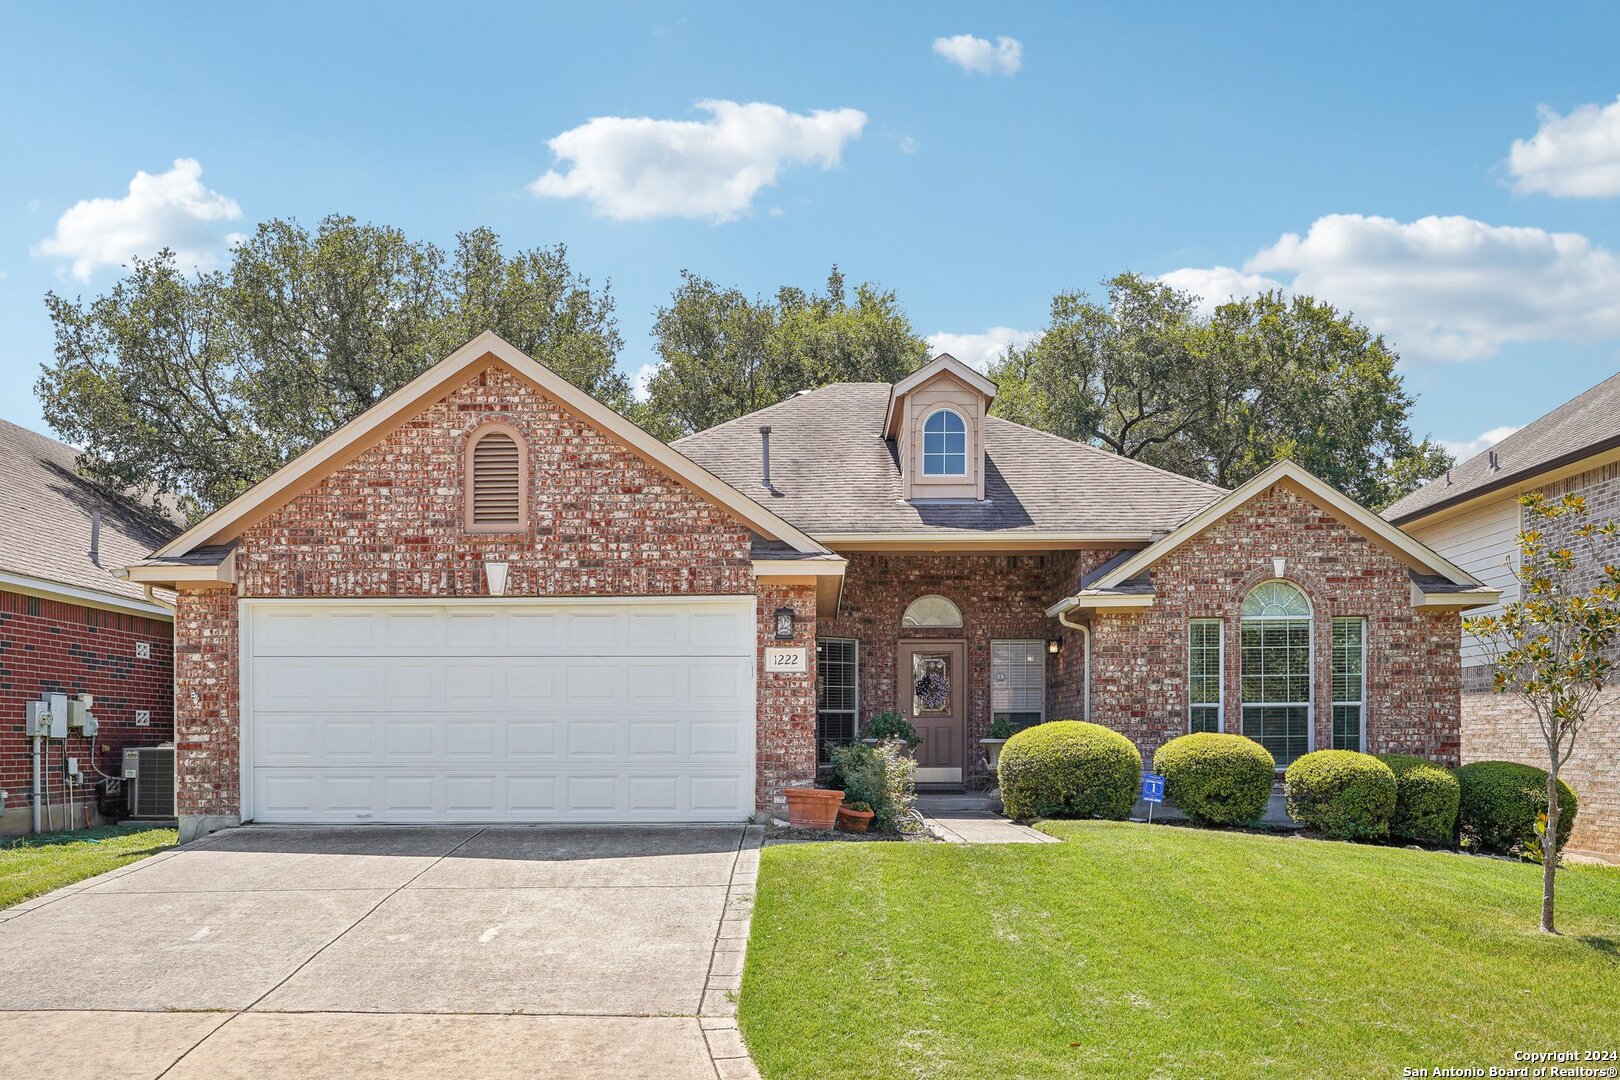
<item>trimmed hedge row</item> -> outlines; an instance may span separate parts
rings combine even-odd
[[[1030,727],[1011,736],[1000,753],[998,775],[1006,815],[1019,820],[1047,817],[1126,819],[1136,800],[1143,759],[1134,744],[1122,734],[1097,724],[1064,719]]]
[[[1449,769],[1420,757],[1397,754],[1385,754],[1378,757],[1394,773],[1397,784],[1397,796],[1394,812],[1389,824],[1389,832],[1392,837],[1430,843],[1448,843],[1455,834],[1460,798],[1460,785],[1456,775]]]
[[[1524,854],[1536,838],[1535,825],[1548,806],[1546,791],[1548,775],[1544,770],[1514,762],[1489,761],[1467,764],[1455,771],[1460,790],[1458,830],[1462,846],[1507,854]],[[1560,813],[1558,840],[1560,851],[1567,841],[1573,826],[1578,806],[1577,794],[1560,778],[1558,794]]]
[[[1160,747],[1153,757],[1154,771],[1166,778],[1166,798],[1197,824],[1224,825],[1247,825],[1264,816],[1274,783],[1275,759],[1260,743],[1237,734],[1196,733],[1175,738]]]
[[[1345,750],[1323,750],[1304,755],[1292,762],[1285,774],[1289,816],[1333,839],[1373,839],[1387,836],[1397,800],[1397,778],[1390,767],[1373,756]]]

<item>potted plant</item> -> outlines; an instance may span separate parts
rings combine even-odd
[[[852,833],[865,833],[875,814],[870,804],[859,799],[846,805],[840,806],[837,812],[837,825],[840,830]]]
[[[1017,730],[1006,717],[998,717],[991,725],[985,738],[979,739],[979,744],[985,748],[986,760],[990,773],[997,774],[1000,752],[1005,743]]]
[[[898,713],[893,711],[885,711],[876,714],[869,719],[864,729],[862,741],[871,746],[890,739],[901,739],[910,749],[914,749],[923,741],[913,726]]]
[[[788,805],[790,824],[796,828],[820,831],[831,831],[834,827],[839,807],[844,797],[843,791],[810,786],[813,781],[802,786],[788,787],[784,792]]]

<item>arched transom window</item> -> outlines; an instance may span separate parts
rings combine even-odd
[[[1281,769],[1310,750],[1311,734],[1312,672],[1312,613],[1309,601],[1299,589],[1286,581],[1274,580],[1258,583],[1244,599],[1241,610],[1241,680],[1242,734],[1266,746]]]
[[[475,432],[468,443],[465,466],[466,529],[475,532],[509,532],[527,528],[527,501],[526,451],[520,433],[506,424],[489,424]]]
[[[966,426],[961,416],[952,409],[941,408],[930,414],[925,421],[923,432],[923,474],[930,476],[966,476]]]
[[[963,626],[961,613],[957,606],[947,598],[937,595],[929,595],[918,598],[907,607],[902,620],[902,626],[908,628],[958,628]]]

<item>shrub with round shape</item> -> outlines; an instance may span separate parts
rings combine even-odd
[[[1507,761],[1485,761],[1465,765],[1455,771],[1460,787],[1458,830],[1463,847],[1512,854],[1524,854],[1530,842],[1536,839],[1535,827],[1539,817],[1547,809],[1546,786],[1548,773],[1532,766]],[[1561,851],[1570,834],[1578,807],[1577,794],[1560,779],[1558,843]]]
[[[1010,737],[1000,755],[998,774],[1005,811],[1013,819],[1026,820],[1043,817],[1125,819],[1134,805],[1139,787],[1142,759],[1136,747],[1122,734],[1094,723],[1062,719],[1027,728]]]
[[[1285,775],[1288,813],[1292,818],[1332,839],[1372,839],[1387,836],[1397,800],[1397,780],[1389,766],[1370,755],[1344,750],[1323,750],[1303,755],[1289,766]]]
[[[1447,843],[1454,837],[1460,798],[1460,786],[1456,777],[1450,770],[1424,758],[1399,754],[1384,754],[1377,757],[1392,770],[1397,780],[1397,795],[1394,813],[1390,821],[1389,832],[1392,837],[1428,843]]]
[[[1240,735],[1217,733],[1195,733],[1172,739],[1157,750],[1153,759],[1154,771],[1166,777],[1166,798],[1197,824],[1240,825],[1255,822],[1264,815],[1274,782],[1275,759],[1260,743]]]

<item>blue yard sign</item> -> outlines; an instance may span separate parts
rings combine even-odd
[[[1164,776],[1143,771],[1141,775],[1141,787],[1140,792],[1142,800],[1148,804],[1148,822],[1152,822],[1154,805],[1163,803],[1164,799],[1166,782]]]

